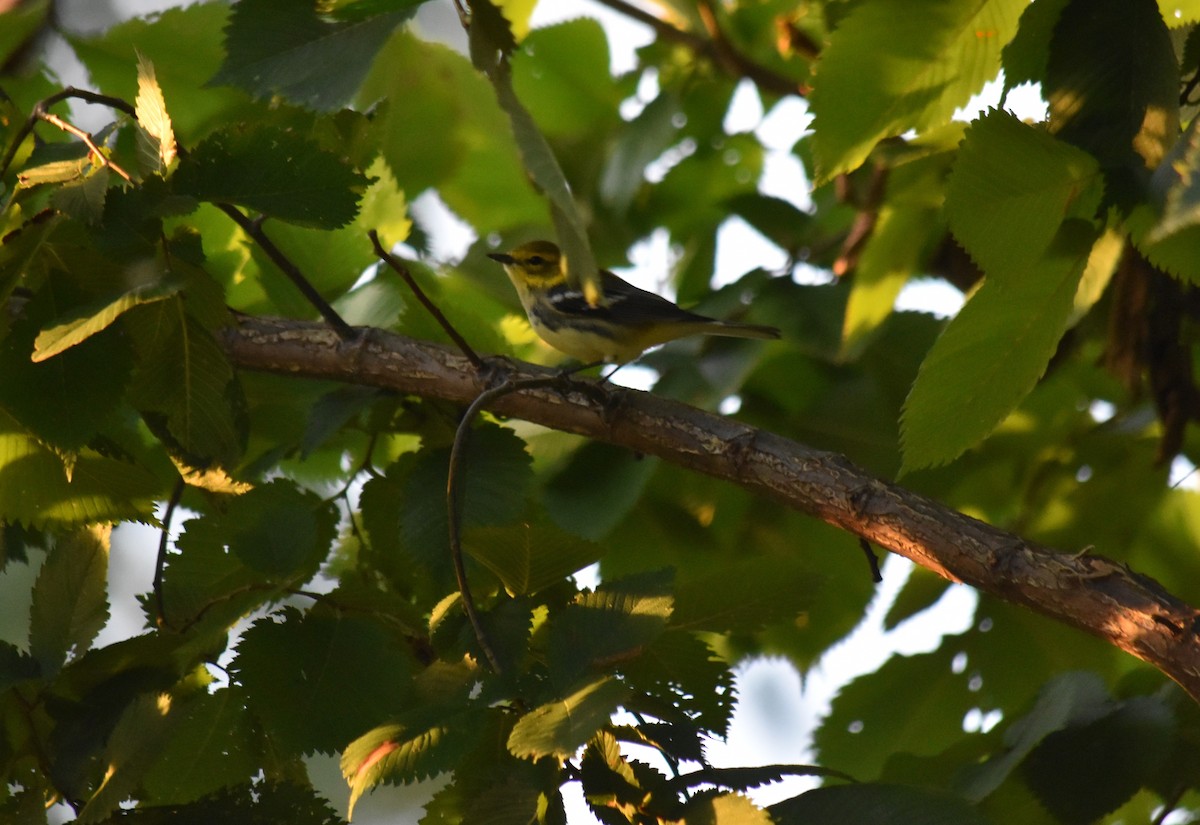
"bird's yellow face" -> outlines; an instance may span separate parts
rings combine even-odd
[[[502,263],[508,273],[515,283],[521,281],[521,285],[533,288],[544,288],[560,282],[564,278],[562,254],[558,246],[550,241],[536,240],[524,244],[505,254],[492,254],[488,256]]]

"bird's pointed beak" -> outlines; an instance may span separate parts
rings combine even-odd
[[[514,263],[514,259],[511,255],[504,253],[487,253],[487,257],[492,259],[505,265],[510,265]]]

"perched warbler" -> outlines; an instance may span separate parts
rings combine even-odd
[[[531,326],[544,341],[567,355],[587,363],[609,362],[623,364],[635,359],[646,349],[681,337],[702,334],[761,339],[778,339],[781,333],[776,327],[725,322],[690,312],[662,297],[634,286],[606,269],[599,272],[603,298],[597,306],[590,305],[581,291],[569,285],[560,248],[552,242],[539,240],[524,244],[507,253],[493,253],[488,256],[501,263],[516,289]]]

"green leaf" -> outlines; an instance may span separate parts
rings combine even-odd
[[[736,698],[732,673],[727,662],[718,656],[710,646],[695,634],[680,630],[668,629],[642,648],[636,657],[621,662],[619,670],[626,683],[643,694],[672,702],[686,714],[693,728],[721,738],[726,735]]]
[[[1004,731],[1004,749],[983,764],[967,766],[955,781],[955,789],[969,799],[978,802],[996,790],[1012,771],[1049,735],[1071,724],[1091,720],[1111,710],[1112,701],[1102,680],[1094,673],[1075,671],[1056,677],[1042,688],[1029,712],[1014,720]]]
[[[1129,799],[1144,785],[1158,776],[1168,755],[1175,728],[1174,716],[1159,698],[1142,696],[1132,698],[1101,718],[1055,732],[1044,739],[1022,764],[1024,778],[1043,805],[1061,821],[1070,825],[1085,825],[1114,810]]]
[[[356,616],[334,617],[312,613],[302,616],[290,608],[281,613],[282,623],[269,619],[257,621],[243,636],[234,665],[237,680],[245,687],[248,707],[262,721],[267,736],[287,753],[335,752],[370,728],[408,707],[414,663],[410,653],[376,622]]]
[[[382,782],[405,784],[429,779],[441,773],[451,771],[480,734],[480,713],[476,710],[466,710],[436,721],[431,720],[428,713],[416,711],[407,714],[404,721],[390,723],[373,729],[352,742],[344,749],[340,762],[342,773],[350,787],[348,816],[352,816],[355,804],[364,793]]]
[[[211,83],[237,86],[260,98],[266,98],[277,94],[294,103],[321,111],[334,111],[347,103],[358,89],[376,54],[387,40],[393,29],[407,17],[406,13],[393,12],[340,23],[328,22],[317,16],[312,0],[244,0],[234,6],[225,35],[226,57]]]
[[[293,483],[281,479],[258,487],[232,500],[221,519],[229,552],[251,569],[275,579],[291,578],[302,582],[313,574],[327,553],[335,534],[336,514],[331,505],[312,493],[299,491]]]
[[[1152,184],[1155,194],[1163,203],[1161,217],[1158,222],[1145,236],[1144,243],[1150,245],[1157,244],[1177,234],[1200,225],[1200,121],[1194,120],[1187,131],[1158,166],[1152,178]]]
[[[921,131],[947,121],[952,113],[998,73],[1001,48],[1012,38],[1025,3],[1018,0],[988,0],[979,3],[962,0],[920,0],[907,4],[903,15],[896,15],[894,6],[885,0],[857,3],[833,33],[816,68],[811,102],[814,115],[814,150],[817,160],[816,185],[859,166],[879,140],[913,129]]]
[[[543,705],[525,714],[517,721],[508,740],[508,748],[517,757],[531,759],[552,756],[562,759],[569,758],[608,721],[627,694],[627,689],[619,681],[606,676],[585,683],[560,699]]]
[[[139,54],[138,65],[138,93],[136,101],[136,115],[139,128],[138,137],[139,155],[144,169],[161,173],[171,165],[177,154],[175,137],[162,92],[155,75],[154,65]]]
[[[80,811],[76,821],[84,825],[108,821],[109,815],[136,792],[146,772],[155,762],[172,735],[177,717],[165,695],[143,694],[132,701],[121,715],[109,738],[104,751],[104,763],[107,768],[103,781]]]
[[[1060,15],[1070,0],[1041,0],[1036,4],[1030,3],[1021,14],[1016,35],[1003,49],[1002,56],[1004,75],[1004,88],[1001,103],[1010,90],[1024,83],[1043,83],[1052,39]]]
[[[244,93],[230,89],[215,89],[204,87],[225,57],[222,32],[231,13],[231,6],[218,3],[198,3],[182,8],[168,8],[152,16],[135,18],[110,28],[94,37],[67,36],[75,54],[86,67],[92,84],[101,91],[128,101],[135,100],[138,93],[138,78],[132,64],[139,55],[156,65],[156,81],[171,109],[174,131],[188,146],[220,124],[248,117],[256,110]]]
[[[1001,110],[992,110],[968,128],[949,182],[946,198],[946,217],[956,238],[986,274],[1017,273],[1033,265],[1041,257],[1065,221],[1072,218],[1093,219],[1104,190],[1096,159]]]
[[[54,324],[43,328],[34,341],[34,349],[31,359],[35,363],[47,360],[76,345],[108,327],[122,314],[133,307],[163,300],[177,293],[182,287],[181,283],[168,280],[161,280],[134,287],[112,299],[94,303],[77,309],[58,318]]]
[[[76,456],[69,473],[62,459],[36,438],[23,431],[14,419],[0,411],[0,519],[41,529],[50,526],[60,529],[91,523],[130,520],[150,521],[153,517],[154,499],[163,493],[162,484],[144,468],[85,450]]]
[[[599,179],[599,191],[601,199],[618,213],[626,211],[645,182],[645,171],[647,166],[662,155],[676,138],[679,131],[674,121],[680,114],[680,104],[676,95],[665,92],[654,99],[631,121],[617,133],[616,140]]]
[[[605,32],[597,20],[586,18],[580,18],[534,30],[523,41],[512,62],[512,81],[515,92],[544,131],[552,137],[581,137],[611,128],[622,96],[610,73],[610,56]]]
[[[832,703],[832,709],[813,738],[820,764],[835,767],[862,780],[876,779],[880,775],[886,762],[896,753],[930,756],[939,753],[963,737],[962,719],[969,710],[977,706],[979,700],[968,688],[968,676],[952,670],[955,651],[940,649],[931,653],[912,656],[894,656],[875,672],[859,677],[843,687]],[[904,713],[895,712],[900,706]]]
[[[235,464],[244,446],[238,386],[231,366],[213,335],[188,313],[184,300],[177,296],[169,299],[141,305],[126,313],[124,327],[133,340],[140,360],[130,388],[130,401],[142,411],[162,416],[171,439],[188,455],[192,466],[205,466],[213,461],[229,466]]]
[[[548,512],[561,526],[596,542],[610,532],[614,526],[624,518],[639,499],[658,464],[656,460],[634,454],[627,450],[590,440],[574,452],[560,470],[546,480],[540,499]]]
[[[772,556],[731,559],[700,573],[691,570],[683,571],[677,576],[674,608],[671,618],[671,628],[711,632],[754,631],[771,622],[791,620],[811,609],[822,578],[805,562],[794,557]]]
[[[627,656],[651,643],[664,632],[673,607],[672,577],[669,571],[657,571],[604,583],[593,592],[580,593],[564,610],[551,618],[548,631],[550,659],[559,682],[572,680],[593,664]]]
[[[1091,152],[1105,168],[1126,170],[1112,178],[1116,196],[1140,199],[1141,170],[1157,166],[1179,134],[1179,71],[1169,33],[1154,0],[1072,0],[1061,13],[1051,45],[1043,91],[1050,108],[1049,130],[1061,139]]]
[[[854,271],[842,329],[841,358],[856,361],[891,313],[900,290],[909,279],[923,270],[927,258],[944,236],[945,224],[942,216],[947,166],[952,155],[944,150],[935,152],[899,165],[888,176],[884,201],[879,210],[876,223],[864,247]],[[947,128],[946,142],[959,143],[956,137],[962,133],[958,128]]]
[[[943,793],[907,786],[863,783],[859,784],[819,788],[771,806],[769,810],[778,825],[838,825],[849,821],[859,825],[989,825],[990,820],[960,798]]]
[[[987,436],[1025,397],[1041,377],[1065,329],[1095,235],[1090,226],[1066,223],[1044,258],[1018,278],[989,278],[940,336],[921,367],[905,405],[902,421],[903,466],[904,471],[947,463]]]
[[[186,803],[217,791],[247,782],[254,776],[260,765],[250,717],[246,711],[244,691],[228,687],[178,701],[173,711],[179,715],[170,737],[142,779],[142,787],[155,805]]]
[[[34,359],[34,342],[40,328],[49,327],[65,317],[69,319],[81,297],[66,273],[56,272],[25,307],[22,317],[15,321],[7,337],[0,341],[0,407],[19,420],[24,427],[59,449],[77,450],[90,440],[119,406],[133,366],[129,343],[114,330],[103,331],[53,358],[39,362]]]
[[[102,220],[110,176],[108,168],[101,168],[81,180],[58,187],[51,195],[50,202],[56,209],[85,224],[96,225]]]
[[[315,143],[292,132],[270,126],[225,128],[207,138],[182,160],[172,179],[176,192],[211,202],[228,202],[261,212],[270,217],[313,228],[332,229],[349,224],[356,216],[360,197],[369,180],[340,157],[322,149]]]
[[[571,534],[551,524],[526,523],[513,526],[475,528],[462,537],[464,549],[499,577],[510,594],[517,596],[533,593],[559,582],[567,576],[599,560],[603,551],[600,546]]]
[[[685,821],[689,823],[705,823],[705,825],[772,825],[775,821],[769,813],[740,794],[732,793],[701,792],[690,799],[685,809]]]
[[[485,424],[472,431],[463,454],[460,480],[462,528],[510,524],[516,523],[524,515],[533,478],[529,456],[522,441],[509,429]],[[449,460],[449,448],[422,450],[415,458],[415,462],[404,484],[403,508],[401,514],[401,535],[404,547],[431,570],[440,571],[448,584],[450,574],[446,491]]]
[[[41,27],[45,25],[51,5],[49,0],[32,0],[19,5],[8,7],[6,11],[2,12],[4,25],[0,29],[0,65],[9,65],[14,52]]]
[[[82,656],[108,620],[107,581],[109,544],[111,525],[96,526],[75,531],[55,543],[40,571],[34,587],[30,618],[30,653],[40,664],[43,675],[49,677],[56,673],[68,659]]]

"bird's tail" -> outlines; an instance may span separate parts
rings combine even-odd
[[[705,326],[705,334],[733,337],[759,339],[781,339],[781,331],[776,327],[764,325],[736,323],[714,320]]]

